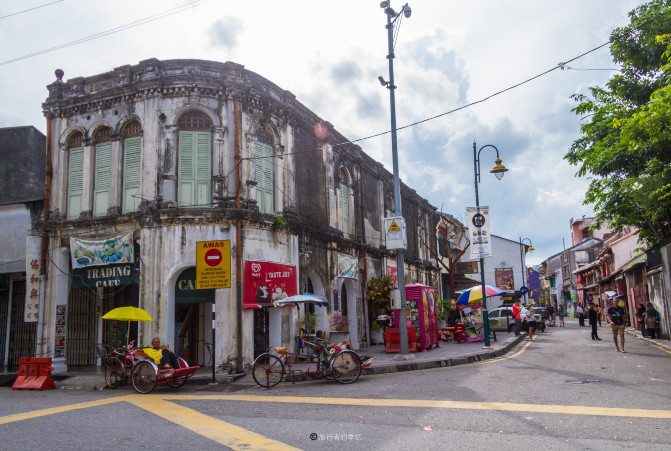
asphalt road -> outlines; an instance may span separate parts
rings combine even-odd
[[[671,449],[671,354],[627,335],[626,353],[616,353],[608,327],[600,328],[601,341],[590,341],[589,327],[580,328],[573,322],[563,329],[550,327],[533,342],[525,341],[502,359],[433,370],[366,376],[349,386],[326,380],[280,385],[268,391],[254,385],[249,377],[228,386],[186,386],[178,390],[160,387],[150,395],[138,395],[129,387],[103,391],[71,390],[28,392],[0,388],[0,447],[4,449],[105,449],[119,446],[123,449],[290,449],[416,449],[420,447],[462,449]]]

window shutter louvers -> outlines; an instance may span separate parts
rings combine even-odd
[[[73,219],[78,218],[82,207],[83,179],[83,169],[84,149],[81,147],[77,148],[69,149],[68,186],[68,196],[67,215],[68,219]]]
[[[348,196],[348,190],[346,185],[340,182],[339,189],[339,208],[341,216],[341,230],[344,234],[345,238],[349,236],[349,219]]]
[[[274,213],[273,196],[274,191],[273,168],[273,154],[272,147],[263,143],[256,142],[254,145],[254,163],[256,179],[257,184],[256,189],[257,204],[260,212],[270,214]]]
[[[122,212],[127,212],[136,211],[140,200],[137,196],[139,195],[141,171],[141,137],[128,138],[124,142],[123,184],[122,205]]]
[[[95,164],[94,195],[93,212],[95,216],[102,216],[106,215],[110,205],[111,177],[112,142],[107,142],[96,145]]]
[[[179,131],[179,157],[178,180],[178,206],[195,206],[204,207],[209,206],[211,195],[211,132]]]

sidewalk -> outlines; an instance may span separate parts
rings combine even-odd
[[[415,353],[413,359],[407,360],[395,360],[396,354],[386,354],[384,346],[380,345],[371,346],[357,351],[360,355],[376,357],[372,364],[363,370],[363,374],[368,375],[428,369],[460,365],[492,359],[504,355],[512,349],[526,337],[526,332],[519,337],[515,337],[512,333],[499,332],[497,336],[498,341],[491,341],[491,349],[483,349],[484,341],[468,343],[440,342],[439,347],[429,351]],[[100,390],[105,388],[104,371],[102,367],[70,367],[66,373],[52,373],[57,389],[92,390]],[[212,379],[211,367],[199,369],[194,376],[189,379],[188,384],[202,385],[210,383]],[[216,382],[223,384],[230,383],[242,378],[252,380],[249,374],[215,374]]]
[[[625,330],[626,333],[639,339],[655,345],[665,349],[671,352],[671,341],[664,339],[654,339],[642,337],[640,330],[630,328]]]

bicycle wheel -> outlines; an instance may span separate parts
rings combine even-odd
[[[141,361],[134,365],[131,374],[131,380],[134,388],[138,393],[147,394],[154,390],[157,384],[157,376],[155,367],[149,361]]]
[[[169,387],[174,388],[179,388],[185,384],[188,379],[188,376],[182,376],[184,377],[180,377],[171,379],[166,383]]]
[[[119,358],[113,357],[108,359],[105,365],[105,379],[106,383],[109,388],[117,388],[121,383],[124,377],[125,369],[123,364]]]
[[[260,386],[268,389],[278,384],[282,380],[284,373],[284,365],[281,360],[277,357],[268,353],[265,353],[258,356],[254,362],[252,374],[255,382]]]
[[[355,352],[347,350],[346,351],[342,351],[331,361],[331,372],[335,380],[340,383],[347,384],[354,382],[358,379],[362,371],[360,358]]]

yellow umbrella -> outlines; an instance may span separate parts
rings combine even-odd
[[[154,321],[148,313],[142,309],[130,306],[126,306],[113,309],[101,317],[104,319],[124,321],[128,321],[128,327],[126,331],[127,344],[128,344],[129,330],[131,321],[146,322],[152,322]]]

